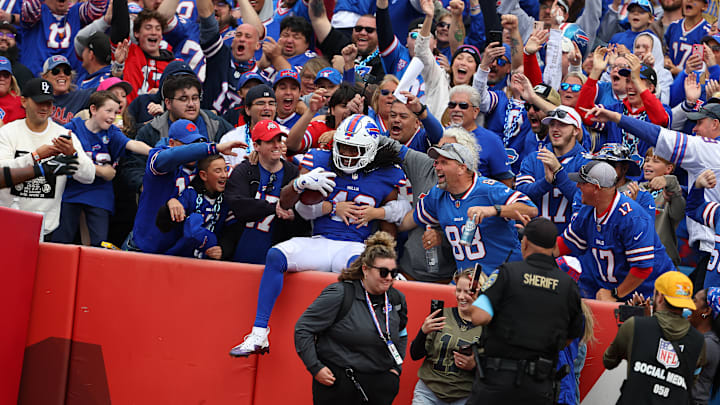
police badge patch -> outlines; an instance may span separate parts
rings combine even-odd
[[[671,342],[670,342],[661,338],[659,340],[658,350],[656,358],[658,362],[665,366],[667,368],[675,368],[679,367],[679,358]]]
[[[480,291],[484,292],[494,284],[498,276],[499,272],[500,271],[496,269],[489,275],[487,279],[483,284]]]

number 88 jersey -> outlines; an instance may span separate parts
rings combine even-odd
[[[595,293],[601,288],[612,290],[620,285],[633,267],[643,270],[652,269],[650,274],[642,274],[646,277],[636,291],[647,297],[652,296],[655,279],[661,274],[674,268],[655,230],[653,221],[639,204],[624,194],[617,192],[607,212],[598,216],[594,207],[586,205],[582,207],[562,234],[563,240],[574,256],[581,257],[583,271],[580,276],[579,285],[582,295],[587,298],[595,298]]]
[[[476,262],[482,263],[484,273],[489,274],[504,262],[522,260],[517,232],[514,226],[515,221],[497,217],[486,217],[477,227],[472,242],[468,245],[461,245],[460,240],[469,208],[475,206],[509,205],[518,202],[536,207],[524,193],[515,191],[496,181],[475,174],[472,185],[464,195],[456,199],[448,192],[435,186],[424,196],[420,196],[413,218],[417,224],[432,225],[438,224],[443,228],[445,235],[452,247],[454,257],[459,270],[473,267]]]

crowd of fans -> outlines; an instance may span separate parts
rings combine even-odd
[[[706,186],[686,208],[686,197],[705,168],[720,174],[720,40],[717,2],[694,0],[510,0],[501,2],[470,0],[302,0],[84,0],[26,0],[8,3],[0,13],[0,165],[4,169],[0,205],[42,214],[45,241],[121,247],[127,250],[266,265],[252,335],[230,354],[247,355],[268,349],[267,323],[286,271],[318,270],[340,272],[362,253],[366,237],[380,229],[396,238],[400,278],[450,284],[459,272],[480,263],[487,276],[504,262],[521,259],[515,221],[538,215],[549,219],[558,227],[558,265],[576,279],[584,298],[623,302],[637,293],[652,295],[653,281],[666,270],[686,269],[697,291],[720,287],[718,205],[698,205],[720,202],[720,189]]]

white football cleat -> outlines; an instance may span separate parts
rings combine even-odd
[[[233,357],[247,357],[253,354],[262,354],[269,353],[269,342],[268,338],[269,332],[269,328],[262,328],[254,327],[251,333],[247,335],[242,343],[232,348],[229,354]]]

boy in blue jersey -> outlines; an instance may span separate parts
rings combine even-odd
[[[273,89],[275,93],[277,106],[276,111],[276,121],[285,127],[290,128],[300,119],[301,115],[295,112],[297,108],[300,98],[300,83],[298,73],[292,69],[285,69],[277,72],[273,83]]]
[[[364,251],[363,241],[369,236],[375,223],[366,217],[365,213],[373,208],[383,207],[387,213],[400,203],[397,199],[398,189],[406,183],[405,174],[396,165],[380,166],[374,162],[378,148],[379,129],[371,118],[356,113],[344,120],[334,135],[332,151],[314,149],[304,156],[301,164],[303,173],[291,184],[282,189],[280,199],[282,209],[289,209],[300,197],[299,193],[305,189],[319,190],[326,199],[313,205],[306,205],[300,201],[295,206],[298,213],[306,219],[314,219],[312,238],[296,237],[275,246],[268,251],[264,273],[260,284],[255,322],[251,334],[246,337],[245,341],[232,349],[229,354],[236,357],[267,352],[269,347],[267,326],[271,311],[282,288],[284,272],[313,270],[339,272]],[[401,218],[409,208],[409,203],[397,216]]]
[[[73,43],[76,34],[85,25],[102,16],[107,6],[107,0],[93,0],[75,3],[71,6],[71,2],[54,0],[45,1],[39,0],[28,0],[23,2],[23,7],[21,19],[22,35],[22,49],[20,61],[36,76],[41,73],[43,62],[52,55],[63,55],[69,60],[73,69],[78,72],[82,72],[82,67],[75,54]]]
[[[558,239],[558,255],[586,256],[583,262],[583,270],[578,283],[583,297],[614,302],[630,296],[635,291],[649,297],[653,291],[654,280],[661,274],[674,268],[661,243],[654,227],[654,222],[634,200],[627,196],[618,192],[615,185],[617,177],[615,169],[606,162],[593,161],[581,167],[580,171],[569,175],[570,179],[577,182],[577,187],[581,190],[582,207]]]
[[[537,216],[538,210],[528,197],[521,192],[515,191],[494,180],[478,175],[472,166],[474,159],[469,149],[458,143],[447,143],[439,147],[429,148],[428,155],[435,160],[435,170],[438,180],[437,185],[431,189],[427,195],[421,195],[413,212],[406,215],[399,229],[408,230],[420,225],[440,226],[451,246],[458,270],[470,268],[477,263],[481,264],[484,272],[489,274],[506,261],[521,260],[520,245],[513,219],[520,219],[522,214],[531,217]],[[460,242],[468,220],[474,220],[477,226],[469,243]],[[427,248],[433,243],[426,240]]]
[[[109,219],[114,210],[114,195],[112,181],[115,175],[115,165],[124,154],[126,149],[146,156],[151,149],[144,142],[128,139],[113,123],[121,101],[110,91],[100,91],[92,94],[89,100],[90,119],[75,118],[65,126],[75,134],[82,144],[84,151],[92,160],[95,166],[95,181],[90,184],[82,184],[70,178],[63,194],[59,226],[52,235],[52,242],[73,243],[78,230],[80,215],[84,211],[92,246],[98,246],[107,239]]]
[[[516,181],[517,190],[526,194],[540,209],[540,216],[547,218],[557,226],[559,232],[563,231],[570,221],[572,214],[572,202],[577,192],[576,184],[568,178],[568,173],[575,172],[588,161],[583,156],[585,150],[576,139],[581,133],[581,119],[579,115],[573,108],[565,106],[559,106],[551,112],[542,120],[542,124],[549,127],[548,137],[550,143],[547,147],[543,147],[538,151],[530,153],[522,163],[521,169]]]
[[[676,67],[684,68],[685,62],[692,52],[693,45],[697,44],[701,44],[703,38],[708,35],[711,29],[711,25],[704,19],[703,12],[707,9],[708,5],[706,0],[683,0],[683,10],[684,18],[673,22],[669,25],[664,35],[664,40],[667,47],[667,53],[672,63],[671,67]]]
[[[704,198],[705,188],[715,188],[717,184],[716,176],[712,170],[706,170],[699,175],[687,198],[686,212],[689,217],[711,229],[714,233],[715,242],[714,246],[704,279],[704,288],[715,287],[720,287],[720,208],[720,204],[716,201],[708,201]]]
[[[608,44],[622,44],[629,49],[633,49],[635,37],[642,32],[650,32],[650,25],[654,20],[654,9],[651,0],[631,0],[627,8],[628,14],[628,21],[631,29],[613,35]]]
[[[124,250],[142,251],[148,253],[161,253],[166,251],[180,238],[180,230],[176,229],[167,233],[163,233],[155,226],[155,221],[159,208],[171,198],[176,197],[189,185],[196,173],[195,162],[208,155],[225,154],[233,154],[232,149],[236,147],[246,147],[246,143],[239,141],[234,141],[218,144],[205,142],[196,125],[192,121],[181,119],[174,122],[169,129],[169,140],[167,146],[163,145],[151,149],[147,161],[137,213],[133,230],[125,244]]]
[[[207,258],[218,260],[222,258],[223,251],[219,243],[219,236],[223,231],[225,226],[234,223],[234,217],[227,202],[224,202],[224,195],[227,179],[227,170],[221,155],[211,155],[198,161],[197,174],[188,187],[176,198],[172,198],[159,210],[156,225],[163,231],[170,231],[173,227],[182,228],[180,238],[163,254],[186,257]]]

